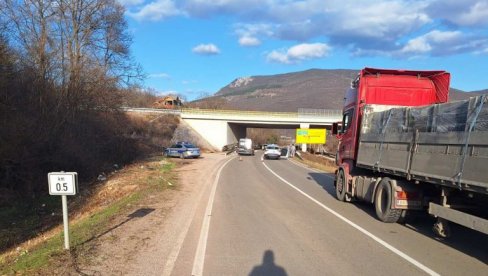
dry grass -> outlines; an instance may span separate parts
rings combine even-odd
[[[332,173],[337,169],[337,166],[335,165],[335,161],[328,158],[324,156],[311,154],[306,152],[301,152],[300,154],[302,158],[302,160],[298,159],[300,158],[295,158],[295,160],[310,166],[317,169],[327,172]]]

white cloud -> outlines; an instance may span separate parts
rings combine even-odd
[[[139,11],[135,12],[128,12],[128,15],[140,21],[146,20],[153,21],[157,21],[165,19],[173,16],[184,15],[185,13],[177,8],[172,0],[157,0],[146,5],[142,7]]]
[[[261,40],[257,37],[262,36],[270,36],[273,34],[272,30],[272,26],[269,24],[241,24],[243,23],[234,25],[235,32],[239,38],[238,42],[242,46],[247,46],[245,47],[253,46],[257,46],[261,44]]]
[[[257,46],[261,44],[261,42],[258,38],[249,36],[244,36],[240,38],[239,39],[239,44],[242,46]]]
[[[286,50],[275,50],[267,55],[267,61],[274,62],[286,64],[291,64],[306,60],[322,58],[327,56],[331,49],[331,47],[326,44],[322,43],[317,43],[307,44],[305,43],[296,45]]]
[[[443,56],[464,53],[468,52],[478,54],[483,54],[479,49],[488,49],[488,38],[464,33],[460,31],[445,31],[433,30],[433,31],[411,39],[404,44],[399,46],[395,49],[389,49],[385,50],[381,49],[357,49],[354,53],[354,55],[363,56],[389,56],[401,58],[416,58],[428,56]]]
[[[431,16],[439,18],[458,26],[471,27],[488,27],[488,2],[485,0],[465,0],[461,1],[457,0],[436,0],[429,5],[428,10],[430,12]]]
[[[485,27],[488,23],[488,2],[483,1],[483,2],[479,1],[481,2],[476,3],[472,6],[471,6],[469,10],[463,13],[460,13],[458,17],[454,17],[453,20],[460,25],[466,26],[485,25]]]
[[[273,34],[272,30],[273,26],[272,24],[264,23],[255,23],[251,24],[239,23],[234,25],[235,33],[241,36],[248,35],[252,36],[259,35],[267,35],[269,36]]]
[[[285,40],[304,41],[323,36],[331,37],[330,43],[344,45],[357,45],[365,47],[372,43],[366,39],[377,40],[380,45],[385,42],[391,42],[410,32],[417,30],[433,20],[424,12],[430,0],[413,1],[407,0],[393,0],[389,1],[379,0],[305,0],[299,1],[277,0],[184,0],[172,2],[168,0],[158,0],[143,7],[139,13],[157,3],[171,3],[171,7],[181,13],[193,17],[206,17],[228,15],[243,22],[235,25],[235,31],[240,40],[249,42],[249,38],[254,38],[260,41],[263,36],[271,37]],[[161,14],[161,20],[169,16],[165,14]],[[156,18],[155,14],[147,19]],[[154,7],[149,10],[158,10]]]
[[[426,41],[425,37],[417,37],[419,38],[412,39],[408,41],[408,42],[401,50],[402,53],[415,53],[413,54],[421,53],[425,53],[431,51],[432,49],[431,45]]]
[[[414,55],[419,54],[425,54],[429,52],[435,54],[441,52],[439,47],[444,47],[448,46],[453,48],[450,49],[455,49],[456,45],[459,47],[463,40],[463,34],[459,31],[443,31],[435,30],[428,33],[408,41],[405,46],[400,49],[397,54],[403,55],[410,54]]]
[[[273,50],[272,52],[267,55],[267,61],[272,62],[287,64],[289,64],[291,63],[286,53],[287,52],[285,52],[281,50]]]
[[[192,49],[192,52],[203,55],[215,55],[220,53],[220,49],[215,45],[210,43],[211,44],[200,44],[196,46]]]
[[[324,28],[323,34],[330,37],[331,43],[359,48],[373,49],[378,48],[385,49],[393,46],[396,41],[430,23],[432,20],[424,11],[427,3],[420,1],[413,2],[411,1],[398,0],[394,1],[358,1],[358,3],[350,1],[345,1],[344,6],[335,12],[331,12],[325,21],[322,25],[328,27]],[[314,22],[311,27],[316,28],[318,22]]]
[[[191,18],[211,18],[225,16],[235,23],[232,27],[239,44],[246,47],[257,46],[268,40],[295,41],[299,43],[307,43],[312,40],[327,39],[329,45],[362,55],[384,55],[397,56],[411,54],[430,54],[439,55],[464,52],[479,52],[482,48],[475,50],[473,45],[484,45],[482,37],[488,37],[488,0],[327,0],[155,0],[118,0],[129,8],[128,15],[140,21],[147,20],[158,21],[174,16],[187,16]],[[477,38],[473,41],[453,42],[454,38],[442,40],[433,33],[418,34],[425,30],[432,30],[434,27],[442,31],[443,35],[462,30],[462,36],[469,38]],[[270,52],[268,60],[294,63],[300,59],[292,60],[286,50]],[[207,47],[193,51],[202,54],[219,54],[218,48],[212,50]],[[452,49],[442,49],[442,44],[452,46]]]
[[[148,75],[149,78],[154,78],[169,79],[171,78],[169,74],[165,73],[153,73]]]

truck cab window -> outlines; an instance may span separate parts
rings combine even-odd
[[[353,114],[353,110],[352,109],[347,111],[343,114],[342,129],[342,133],[346,133],[350,126]]]

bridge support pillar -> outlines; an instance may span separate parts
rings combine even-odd
[[[183,120],[204,139],[217,150],[221,151],[223,146],[234,143],[237,143],[239,138],[246,138],[246,127],[242,125],[229,123],[225,121],[213,120],[185,119]]]
[[[300,128],[305,129],[306,129],[310,128],[310,124],[306,123],[300,123]],[[306,152],[307,150],[307,144],[303,143],[301,146],[301,150],[302,152]]]

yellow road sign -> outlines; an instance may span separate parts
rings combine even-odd
[[[297,129],[296,132],[296,143],[317,144],[325,144],[326,142],[326,129]]]

